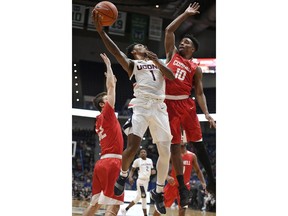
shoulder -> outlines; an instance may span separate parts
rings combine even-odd
[[[197,156],[192,152],[187,150],[186,154],[189,155],[189,156],[194,158],[195,157]]]
[[[195,69],[196,71],[196,73],[201,73],[202,75],[202,71],[201,67],[197,65]]]
[[[139,162],[140,164],[140,159],[139,161],[140,158],[138,158],[134,160],[133,165],[134,166],[138,166]]]

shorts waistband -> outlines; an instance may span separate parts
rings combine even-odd
[[[139,180],[144,181],[149,181],[151,179],[149,178],[144,179],[142,178],[138,178]]]
[[[164,99],[160,98],[155,98],[148,96],[139,96],[135,98],[145,99],[157,101],[164,101]]]
[[[189,95],[166,95],[165,99],[172,100],[181,100],[189,98]]]
[[[122,159],[122,155],[118,154],[104,154],[106,155],[102,155],[100,159],[111,158],[113,158]]]

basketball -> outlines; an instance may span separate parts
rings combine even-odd
[[[118,10],[116,6],[112,3],[108,1],[102,1],[95,5],[95,9],[102,17],[101,21],[100,22],[102,26],[109,26],[113,25],[113,23],[117,20],[118,14]]]

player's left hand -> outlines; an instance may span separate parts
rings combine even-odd
[[[95,26],[96,30],[99,32],[103,30],[103,27],[100,21],[101,20],[101,16],[94,8],[92,12],[92,16]]]
[[[167,176],[167,179],[166,179],[168,183],[172,185],[172,187],[175,183],[175,179],[173,177],[169,176]]]
[[[194,4],[191,3],[185,11],[185,13],[189,14],[190,16],[193,15],[199,14],[201,13],[197,10],[200,8],[200,4],[196,2],[192,3]]]
[[[216,128],[216,124],[214,119],[209,115],[211,114],[205,114],[205,118],[209,121],[210,127],[210,128],[214,127],[212,128]]]
[[[146,53],[147,57],[151,60],[153,61],[157,61],[158,63],[159,59],[158,61],[158,56],[154,53],[152,51],[148,51],[147,49]]]

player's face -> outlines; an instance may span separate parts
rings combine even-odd
[[[183,38],[180,42],[178,49],[180,54],[181,54],[181,55],[185,53],[185,54],[188,53],[192,53],[194,49],[194,45],[191,39],[189,38]]]
[[[140,157],[142,158],[146,158],[147,154],[148,153],[144,150],[141,150],[140,153]]]
[[[106,95],[102,97],[103,103],[105,104],[108,100],[108,96]]]
[[[139,53],[144,53],[148,50],[147,46],[146,46],[142,44],[137,44],[134,46],[134,50],[138,52]]]

